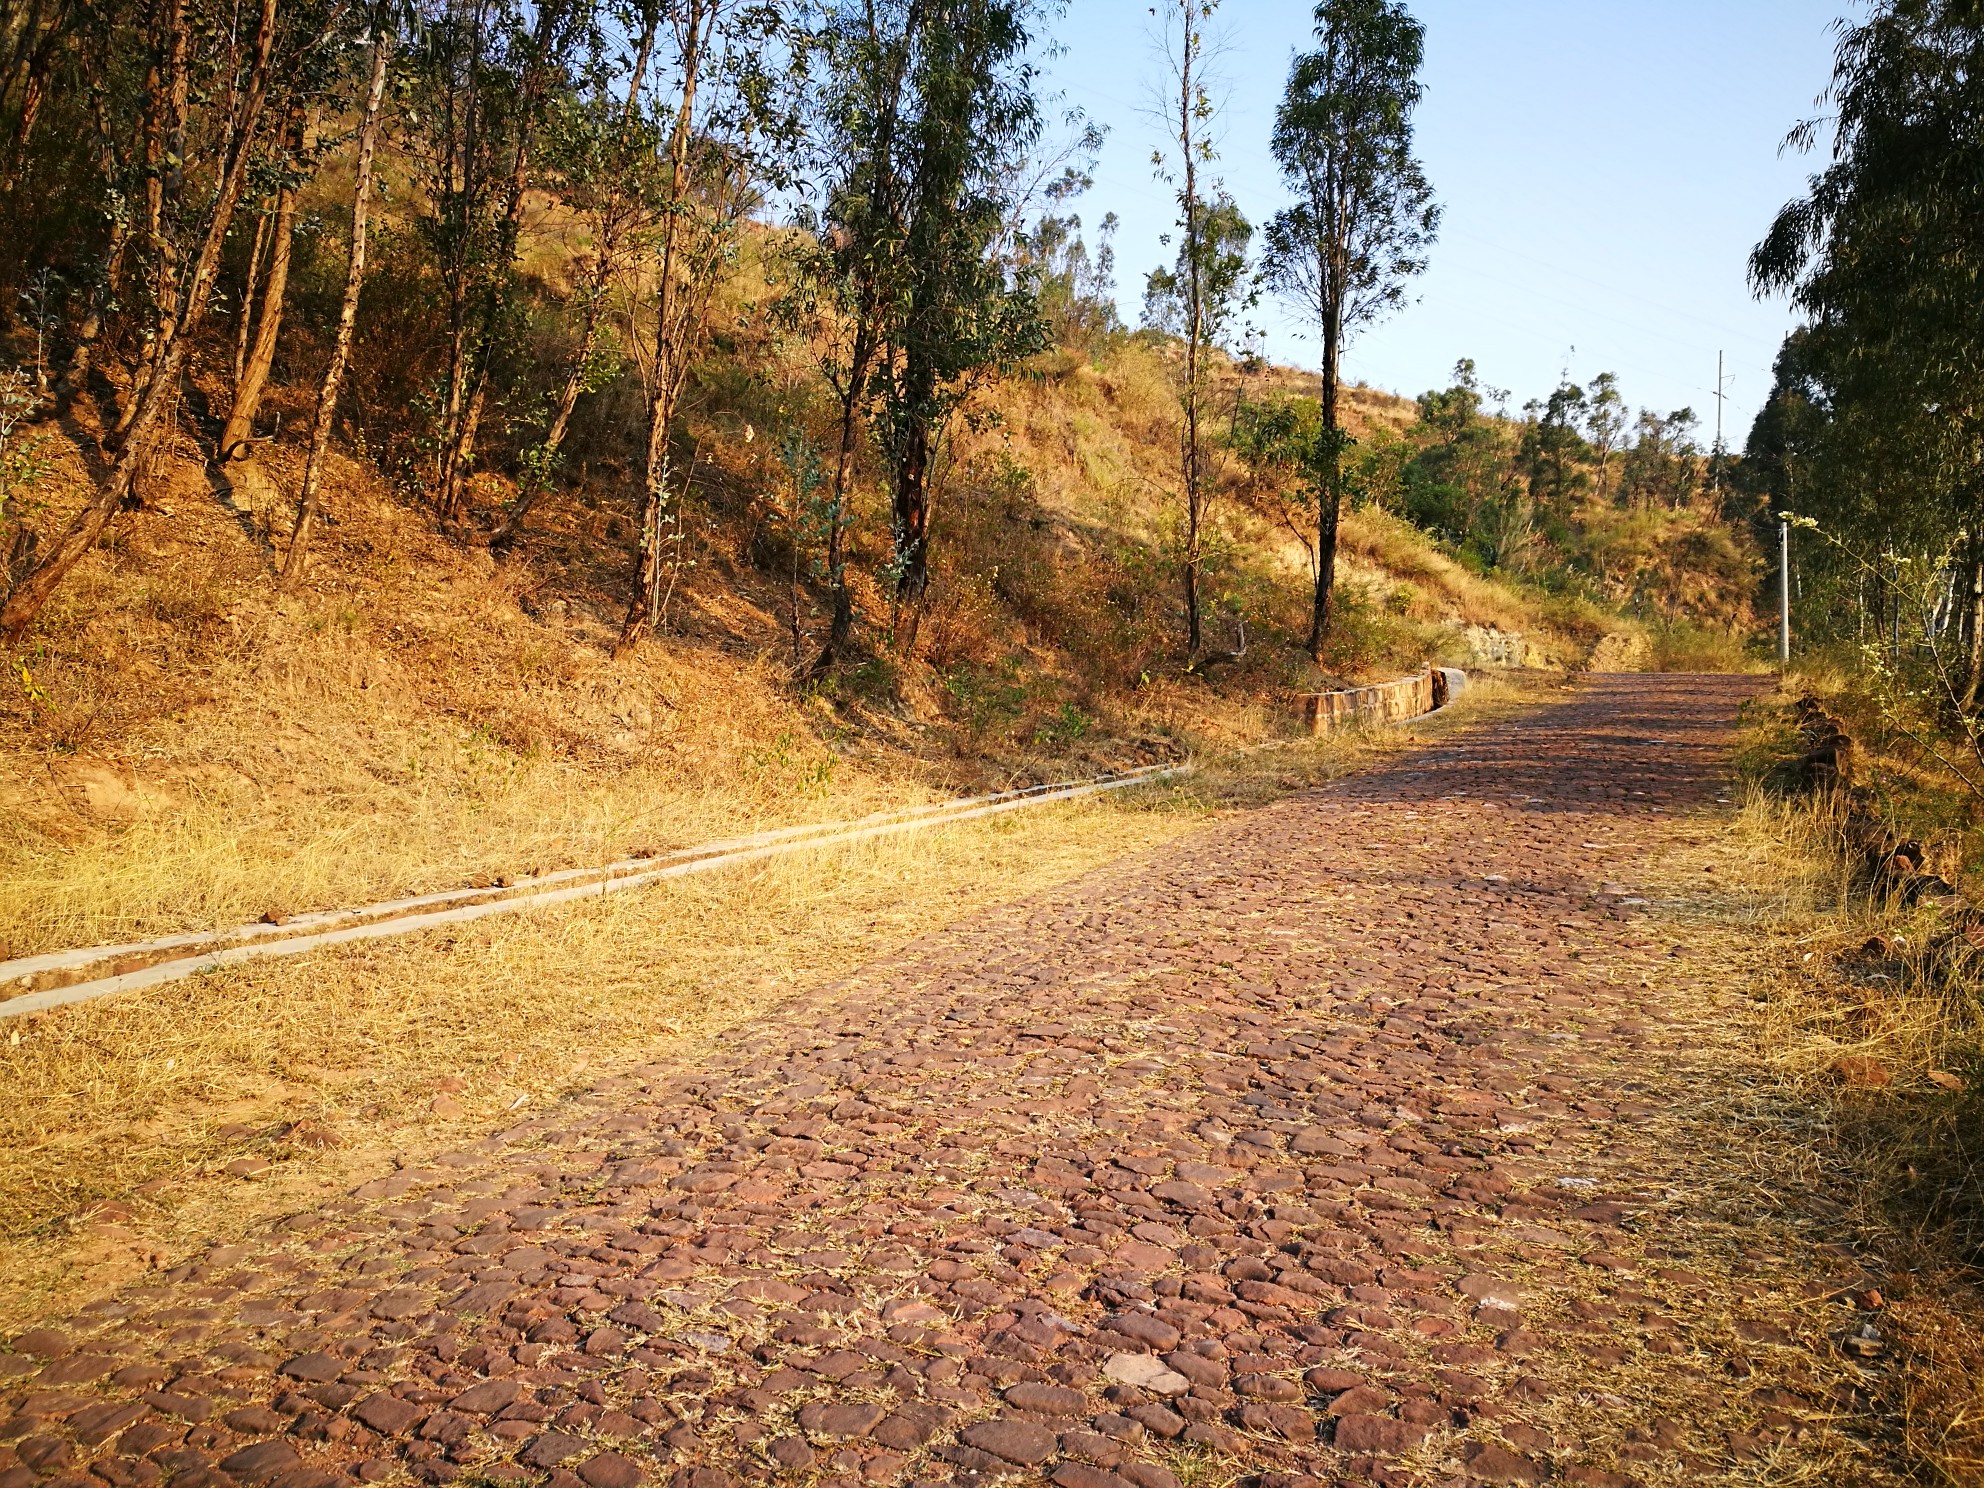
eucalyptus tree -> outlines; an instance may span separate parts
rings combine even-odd
[[[273,155],[270,173],[273,177],[267,207],[259,213],[240,293],[232,397],[215,452],[221,463],[247,456],[254,425],[279,343],[294,245],[298,193],[311,167],[311,126],[315,108],[294,97],[288,107],[282,148]]]
[[[283,335],[300,200],[306,187],[329,159],[349,141],[337,124],[354,102],[363,108],[368,7],[346,0],[288,0],[287,30],[302,33],[296,45],[279,47],[271,107],[282,119],[251,180],[261,200],[239,290],[232,392],[212,454],[218,466],[252,457],[255,446],[255,425]]]
[[[1213,485],[1208,468],[1207,405],[1210,394],[1209,354],[1217,343],[1238,283],[1233,249],[1237,243],[1241,265],[1252,230],[1210,173],[1216,158],[1217,105],[1213,69],[1221,44],[1211,29],[1220,0],[1167,0],[1152,12],[1159,20],[1156,43],[1162,60],[1155,113],[1165,132],[1165,149],[1153,153],[1153,165],[1173,191],[1179,242],[1176,268],[1153,275],[1147,286],[1147,310],[1156,309],[1180,344],[1180,476],[1186,521],[1181,567],[1188,653],[1196,659],[1203,645],[1200,584],[1203,555],[1203,524]]]
[[[667,50],[655,95],[657,154],[643,264],[645,339],[635,347],[648,408],[635,581],[616,651],[636,646],[662,619],[685,562],[684,502],[687,474],[674,461],[675,422],[692,367],[707,343],[714,297],[735,263],[740,231],[789,141],[774,71],[784,19],[778,8],[733,0],[666,0],[660,13]]]
[[[112,0],[99,6],[68,8],[71,24],[56,57],[47,60],[53,77],[42,85],[45,96],[24,112],[16,136],[17,154],[9,173],[10,194],[38,197],[41,211],[13,214],[23,229],[32,222],[40,231],[10,233],[5,246],[20,254],[0,277],[15,289],[19,270],[31,262],[64,275],[71,286],[70,335],[56,392],[65,411],[87,390],[102,336],[115,324],[129,325],[132,313],[142,314],[144,297],[128,280],[127,270],[138,255],[136,198],[142,190],[143,166],[137,146],[151,91],[146,86],[157,48],[147,0]],[[32,120],[52,113],[69,128],[32,130]]]
[[[1624,504],[1644,512],[1659,507],[1674,511],[1691,506],[1698,491],[1705,458],[1694,436],[1698,421],[1692,410],[1685,407],[1662,416],[1650,409],[1642,409],[1635,424],[1633,441],[1622,453],[1619,493]]]
[[[593,24],[593,9],[581,0],[541,0],[527,14],[521,0],[429,0],[407,57],[411,97],[398,116],[426,209],[420,223],[444,290],[447,317],[446,362],[433,416],[433,499],[437,517],[446,527],[460,524],[467,515],[467,483],[474,465],[496,363],[509,347],[518,286],[516,270],[526,198],[532,184],[542,128],[555,100],[568,88],[571,58]]]
[[[1628,419],[1626,405],[1615,373],[1603,372],[1593,378],[1584,393],[1583,434],[1596,457],[1596,493],[1601,500],[1608,496],[1608,477],[1611,458],[1619,450]]]
[[[1266,275],[1270,283],[1314,324],[1322,346],[1322,438],[1319,443],[1317,564],[1309,650],[1319,657],[1331,619],[1342,489],[1343,434],[1339,409],[1340,361],[1348,337],[1403,304],[1408,281],[1424,269],[1441,215],[1420,163],[1413,155],[1412,116],[1421,98],[1424,29],[1398,0],[1321,0],[1314,10],[1316,49],[1295,58],[1273,133],[1273,150],[1296,202],[1275,216],[1267,231]]]
[[[569,307],[579,313],[579,334],[544,436],[522,456],[516,496],[490,541],[499,555],[513,547],[535,502],[548,489],[581,396],[612,374],[619,362],[609,314],[617,282],[638,257],[655,170],[657,140],[654,121],[644,103],[664,11],[654,0],[636,0],[636,4],[614,8],[614,27],[627,41],[619,61],[604,54],[589,70],[595,79],[591,93],[563,99],[548,122],[545,156],[562,202],[583,221],[589,240]],[[616,80],[623,90],[617,97],[611,89]]]
[[[129,115],[103,121],[112,179],[102,184],[106,194],[134,204],[130,229],[106,248],[114,276],[132,300],[137,353],[121,411],[112,420],[110,465],[84,503],[44,553],[16,578],[0,607],[0,645],[15,645],[76,563],[95,546],[114,514],[132,493],[153,439],[166,424],[194,338],[209,309],[235,214],[259,152],[267,145],[269,106],[277,69],[278,0],[262,0],[249,27],[233,30],[218,16],[211,44],[194,45],[204,17],[186,0],[158,0],[143,11],[144,86],[119,100],[130,105]],[[285,45],[315,45],[316,37],[284,35]],[[99,38],[115,48],[135,38],[114,34]]]
[[[1022,266],[1037,275],[1037,291],[1041,312],[1060,347],[1092,354],[1124,330],[1115,299],[1115,236],[1121,225],[1116,213],[1106,213],[1098,225],[1093,250],[1083,236],[1083,221],[1077,213],[1044,213],[1024,237],[1021,249]]]
[[[36,128],[65,61],[72,60],[74,34],[85,21],[81,0],[22,0],[0,15],[0,115],[6,131],[0,138],[0,199],[12,195],[28,162]]]
[[[901,136],[904,195],[899,283],[904,296],[885,312],[880,377],[880,439],[891,464],[892,579],[897,644],[912,650],[928,583],[933,461],[949,419],[979,377],[1041,349],[1045,340],[1030,283],[1012,281],[992,249],[1008,217],[1009,162],[1031,150],[1041,132],[1030,28],[1039,16],[1033,0],[951,0],[933,5],[909,75],[913,106]]]
[[[353,193],[346,276],[330,356],[320,382],[294,525],[281,576],[283,585],[293,584],[302,575],[318,510],[319,494],[333,421],[350,355],[367,267],[369,213],[374,186],[374,162],[387,83],[401,19],[393,13],[394,7],[382,0],[371,8],[368,29],[367,60],[355,145]]]
[[[1146,279],[1144,323],[1176,337],[1182,349],[1180,458],[1185,496],[1185,525],[1181,569],[1189,653],[1196,658],[1202,647],[1204,532],[1219,487],[1218,442],[1210,437],[1208,426],[1216,416],[1209,364],[1211,352],[1227,348],[1242,312],[1251,301],[1247,254],[1254,230],[1231,197],[1221,190],[1179,219],[1192,218],[1192,229],[1182,232],[1175,265],[1153,271]]]
[[[823,251],[815,261],[842,326],[843,353],[829,371],[841,404],[841,434],[829,496],[828,567],[836,605],[829,651],[845,640],[851,618],[843,565],[848,490],[860,420],[873,431],[888,472],[892,542],[887,575],[898,647],[912,649],[929,578],[934,463],[950,420],[979,378],[1038,350],[1045,342],[1030,276],[1014,273],[996,250],[1013,215],[1016,163],[1033,149],[1043,130],[1031,50],[1041,7],[1034,0],[849,0],[824,7],[813,53],[822,72],[816,115],[823,181],[817,219]]]
[[[910,73],[927,21],[927,5],[861,1],[823,6],[805,43],[809,91],[810,171],[820,179],[818,200],[801,203],[797,234],[787,241],[784,268],[789,282],[779,308],[786,325],[802,329],[819,354],[821,371],[835,398],[838,423],[833,468],[824,499],[824,567],[831,603],[829,634],[813,669],[829,667],[851,639],[854,614],[846,564],[852,481],[861,442],[877,393],[876,367],[886,339],[885,306],[898,302],[907,209],[902,137],[915,106]]]
[[[596,24],[597,16],[589,0],[534,0],[535,13],[527,31],[518,25],[508,43],[513,75],[505,80],[510,89],[507,173],[493,196],[499,207],[489,271],[483,278],[479,331],[466,399],[457,408],[459,423],[443,450],[442,512],[457,518],[466,516],[464,484],[476,458],[481,423],[487,407],[494,360],[506,334],[518,285],[517,266],[527,191],[534,184],[541,134],[557,99],[569,89],[573,55]]]
[[[1585,390],[1565,377],[1545,400],[1527,403],[1521,453],[1529,467],[1529,487],[1539,506],[1556,519],[1568,518],[1574,497],[1588,481],[1580,466],[1592,453],[1579,431],[1589,412]]]
[[[1938,547],[1962,550],[1966,577],[1968,665],[1961,706],[1974,712],[1984,691],[1984,306],[1975,289],[1984,265],[1984,71],[1975,64],[1984,47],[1984,12],[1971,0],[1884,0],[1866,21],[1843,31],[1826,100],[1832,106],[1829,158],[1803,196],[1784,207],[1750,260],[1752,283],[1759,293],[1785,293],[1811,320],[1798,359],[1823,389],[1831,461],[1812,470],[1807,496],[1824,500],[1814,486],[1849,473],[1853,481],[1874,477],[1881,467],[1910,469],[1922,478],[1891,489],[1867,510],[1863,537],[1883,546],[1904,536],[1922,552]],[[1791,144],[1815,149],[1825,125],[1813,120],[1793,131]]]

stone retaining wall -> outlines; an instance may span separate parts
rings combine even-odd
[[[1457,669],[1434,667],[1418,675],[1393,682],[1335,692],[1307,695],[1302,699],[1305,722],[1314,734],[1323,734],[1356,722],[1384,724],[1411,720],[1444,706],[1465,686],[1465,674]]]

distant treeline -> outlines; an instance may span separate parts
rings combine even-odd
[[[1461,361],[1450,386],[1418,397],[1417,419],[1398,432],[1379,420],[1345,451],[1344,487],[1347,498],[1392,510],[1440,539],[1471,566],[1552,589],[1576,589],[1654,618],[1703,620],[1745,627],[1760,565],[1745,530],[1755,498],[1743,485],[1742,461],[1701,446],[1693,410],[1631,412],[1615,374],[1600,373],[1584,386],[1566,379],[1547,396],[1511,408],[1509,392],[1483,384],[1473,360]],[[1234,439],[1247,458],[1264,498],[1281,506],[1298,537],[1308,530],[1308,487],[1280,475],[1301,465],[1321,433],[1316,399],[1284,396],[1241,404]]]

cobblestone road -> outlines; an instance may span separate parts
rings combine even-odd
[[[1743,679],[1596,679],[1572,701],[1271,807],[933,937],[686,1061],[649,1066],[422,1169],[403,1171],[0,1348],[0,1488],[320,1488],[395,1480],[629,1488],[638,1483],[975,1483],[1013,1477],[1080,1488],[1206,1483],[1721,1482],[1817,1451],[1850,1400],[1796,1256],[1674,1245],[1672,1153],[1640,1136],[1662,1118],[1689,1038],[1667,1011],[1692,955],[1633,892],[1636,871],[1709,823]]]

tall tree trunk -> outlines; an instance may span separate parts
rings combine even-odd
[[[665,382],[651,396],[642,511],[634,593],[615,650],[619,655],[639,644],[660,618],[670,550],[680,542],[680,516],[669,511],[672,477],[670,442],[674,403]],[[663,376],[662,364],[672,358],[665,341],[657,341],[656,376]]]
[[[448,466],[448,484],[443,493],[444,518],[458,520],[466,515],[466,480],[473,465],[480,424],[485,408],[499,318],[508,293],[506,281],[514,263],[533,155],[537,117],[547,91],[551,69],[549,58],[568,0],[539,0],[532,43],[532,58],[518,104],[517,136],[500,225],[505,257],[499,274],[492,280],[482,307],[482,324],[468,392]]]
[[[920,410],[928,407],[935,390],[935,376],[925,363],[906,368],[905,381],[912,413],[903,437],[895,475],[892,521],[897,571],[894,600],[896,647],[904,656],[913,654],[924,599],[928,589],[929,515],[929,475],[932,451],[928,417]]]
[[[451,326],[445,396],[441,419],[442,440],[437,462],[436,515],[444,526],[453,522],[461,477],[456,468],[460,443],[461,411],[465,403],[469,376],[472,327],[467,308],[467,295],[459,288],[450,288],[450,320]]]
[[[860,319],[850,351],[846,382],[841,395],[841,418],[829,505],[826,538],[826,568],[832,608],[828,638],[812,669],[822,673],[845,649],[851,638],[853,625],[852,598],[846,575],[846,541],[848,500],[856,441],[861,395],[874,355],[874,313],[871,293],[863,291]]]
[[[234,384],[237,390],[245,374],[249,347],[253,336],[256,294],[261,282],[262,264],[267,252],[270,218],[266,212],[257,215],[249,257],[245,267],[242,291],[238,303],[238,318],[234,364]]]
[[[679,282],[683,213],[693,210],[688,200],[689,159],[706,29],[714,12],[714,0],[692,0],[683,33],[680,94],[670,142],[670,181],[662,209],[665,214],[655,307],[656,340],[649,403],[649,425],[635,590],[614,653],[619,656],[638,644],[661,618],[670,551],[678,552],[682,534],[679,512],[670,514],[670,435],[691,351],[691,286]]]
[[[1968,606],[1968,633],[1967,682],[1961,710],[1968,715],[1975,715],[1984,696],[1984,535],[1973,535],[1970,548],[1975,556],[1972,565],[1972,589]]]
[[[851,589],[847,581],[848,512],[862,398],[879,350],[880,291],[873,260],[857,255],[854,260],[857,279],[856,324],[844,383],[840,390],[840,421],[826,535],[826,566],[832,609],[827,640],[811,670],[821,675],[846,649],[852,637],[854,617]],[[891,211],[899,195],[895,154],[904,73],[900,67],[892,72],[890,88],[880,98],[874,138],[867,161],[867,211],[871,216]],[[922,5],[912,0],[903,20],[904,67],[910,43],[922,32],[925,15]],[[875,30],[872,7],[869,14],[871,36]]]
[[[1191,9],[1187,5],[1181,47],[1179,120],[1183,171],[1184,252],[1187,269],[1187,312],[1182,443],[1182,470],[1187,519],[1182,579],[1187,623],[1188,658],[1195,663],[1203,647],[1200,584],[1202,558],[1201,531],[1202,511],[1200,429],[1200,402],[1205,321],[1205,287],[1203,281],[1203,227],[1196,171],[1199,149],[1194,123],[1198,116],[1197,51],[1199,41],[1192,27]]]
[[[1201,526],[1201,499],[1198,468],[1199,416],[1197,390],[1189,380],[1193,375],[1188,369],[1182,440],[1187,523],[1182,568],[1183,590],[1187,624],[1188,656],[1196,662],[1203,644],[1200,584],[1202,560]],[[1196,360],[1188,351],[1188,364]]]
[[[292,257],[297,190],[293,182],[286,182],[279,190],[271,232],[270,258],[253,337],[237,378],[233,402],[219,441],[218,453],[221,463],[247,456],[260,403],[278,345],[283,318],[287,279]],[[308,121],[297,119],[292,134],[292,143],[300,151]]]
[[[93,546],[134,483],[149,437],[178,381],[189,343],[205,312],[233,216],[239,201],[266,102],[277,0],[262,0],[249,88],[231,134],[224,165],[198,256],[160,323],[152,373],[133,405],[116,461],[94,496],[75,516],[47,554],[14,585],[0,609],[0,646],[15,647],[67,574]],[[183,18],[183,4],[174,7]]]
[[[822,675],[851,642],[855,617],[846,566],[850,498],[858,441],[858,423],[866,390],[881,351],[881,289],[875,257],[852,243],[853,251],[836,265],[837,273],[852,274],[855,287],[854,335],[844,381],[839,387],[840,419],[835,465],[827,512],[826,565],[832,608],[828,637],[810,671]],[[884,219],[899,223],[901,190],[896,154],[906,76],[917,43],[924,33],[928,16],[923,0],[910,0],[904,10],[890,64],[877,83],[873,100],[876,118],[865,161],[865,223],[863,233],[872,251],[875,225]],[[880,39],[876,5],[869,0],[866,17],[870,41]]]
[[[1320,660],[1325,639],[1333,618],[1333,603],[1340,520],[1341,458],[1339,430],[1340,315],[1328,312],[1324,317],[1324,352],[1322,372],[1321,437],[1323,446],[1318,485],[1318,531],[1315,592],[1308,650],[1312,658]]]
[[[18,184],[20,173],[26,159],[41,107],[45,101],[55,60],[66,34],[66,6],[58,9],[33,49],[23,60],[24,76],[14,135],[7,153],[5,173],[0,176],[0,196],[11,195]],[[36,16],[29,19],[23,35],[23,44],[37,24],[39,7]]]
[[[444,171],[444,212],[454,213],[450,263],[443,265],[449,300],[450,333],[446,383],[436,461],[436,514],[443,526],[452,523],[464,474],[457,469],[462,414],[468,398],[475,319],[471,306],[475,270],[474,227],[482,209],[483,186],[479,155],[482,119],[478,92],[473,79],[479,74],[485,37],[481,7],[477,6],[467,88],[450,85],[445,92],[442,137],[446,143]],[[448,0],[451,16],[459,7],[459,0]]]
[[[367,225],[376,142],[392,44],[390,34],[375,22],[369,83],[359,133],[348,272],[332,354],[320,387],[309,451],[299,496],[297,517],[280,582],[286,588],[302,575],[317,513],[321,478],[340,389],[349,357],[366,270]]]
[[[499,556],[511,550],[532,507],[547,488],[598,345],[605,314],[608,288],[620,254],[630,209],[621,193],[625,176],[618,177],[612,194],[603,211],[597,261],[584,292],[586,309],[580,348],[569,366],[554,419],[538,452],[538,470],[526,472],[510,509],[491,539],[491,547]],[[630,72],[627,97],[621,112],[621,137],[617,143],[620,168],[624,171],[640,111],[640,94],[651,60],[659,19],[659,11],[649,8]]]
[[[443,493],[442,518],[444,524],[457,524],[468,516],[468,482],[472,469],[486,394],[490,360],[494,350],[494,335],[486,328],[484,333],[475,339],[475,354],[467,367],[466,400],[460,407],[456,435],[449,452],[447,483]]]
[[[41,31],[44,0],[29,0],[28,8],[18,16],[19,29],[4,71],[0,71],[0,105],[4,105],[28,69],[30,60],[38,45]]]
[[[145,393],[177,334],[173,298],[181,268],[171,220],[176,216],[183,180],[186,111],[190,100],[187,60],[191,39],[187,0],[168,0],[146,85],[144,145],[145,170],[146,244],[151,256],[151,295],[160,320],[115,426],[118,438],[129,438]]]

